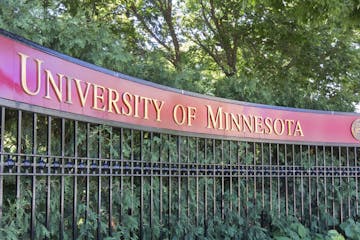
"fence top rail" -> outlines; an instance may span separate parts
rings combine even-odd
[[[329,112],[264,105],[237,101],[208,96],[172,88],[153,83],[119,73],[79,60],[44,47],[1,29],[0,30],[0,105],[23,108],[49,114],[56,112],[62,116],[96,120],[102,123],[107,123],[148,130],[195,136],[208,136],[218,138],[244,139],[254,141],[283,142],[358,146],[360,138],[360,115],[355,113]]]

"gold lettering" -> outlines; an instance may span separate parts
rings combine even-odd
[[[144,104],[144,119],[148,119],[148,103],[151,103],[152,101],[152,99],[150,98],[145,97],[141,97],[140,100],[143,100]]]
[[[236,117],[233,113],[230,113],[232,122],[231,127],[232,125],[231,129],[232,131],[234,130],[233,123],[235,123],[235,125],[238,131],[241,131],[240,121],[241,115],[239,114],[237,114],[237,120]]]
[[[262,134],[264,133],[264,129],[262,128],[263,118],[260,116],[254,116],[255,128],[255,133]]]
[[[273,128],[276,135],[281,135],[283,134],[285,129],[284,126],[285,123],[284,122],[282,119],[275,119],[274,123],[273,124]],[[277,124],[279,122],[281,123],[280,127],[280,131],[278,131]]]
[[[104,104],[105,96],[105,89],[104,87],[99,85],[93,84],[93,109],[101,111],[105,111],[106,105]],[[102,107],[98,107],[98,102],[99,100],[102,105],[103,103]],[[101,89],[101,93],[98,93],[98,89]]]
[[[21,86],[25,93],[29,95],[33,96],[37,95],[40,91],[41,85],[41,64],[44,62],[36,58],[35,60],[37,67],[37,86],[35,90],[36,91],[32,91],[28,88],[27,81],[27,58],[30,57],[26,55],[19,52],[18,53],[21,59]]]
[[[207,107],[208,116],[207,123],[208,121],[207,128],[213,128],[223,129],[222,120],[222,107],[218,107],[216,115],[216,118],[214,118],[214,114],[210,105],[206,105]],[[212,123],[212,127],[211,126]]]
[[[196,115],[196,109],[197,111],[196,107],[188,107],[188,126],[192,126],[192,120],[194,120],[196,116],[195,113]]]
[[[287,125],[288,136],[291,136],[292,134],[292,124],[296,123],[295,122],[294,120],[287,120],[286,118],[285,122]]]
[[[139,118],[139,102],[140,96],[138,95],[134,95],[135,99],[134,100],[134,117]]]
[[[66,100],[65,102],[69,104],[72,104],[72,87],[71,78],[66,76],[65,75],[67,88],[66,93]]]
[[[152,99],[153,103],[156,113],[156,121],[161,122],[161,110],[164,104],[164,101],[159,101],[155,99]],[[160,103],[159,105],[157,104]]]
[[[134,96],[127,92],[125,92],[124,94],[123,92],[122,98],[123,102],[127,108],[128,111],[126,113],[123,106],[122,109],[121,113],[127,116],[130,116],[132,113],[132,107],[129,101],[132,101],[133,97]]]
[[[80,100],[81,106],[84,107],[86,101],[88,96],[89,91],[91,84],[92,83],[86,82],[85,93],[83,91],[81,87],[81,83],[82,81],[78,79],[73,79],[75,80],[77,92]]]
[[[297,121],[295,126],[294,135],[294,136],[298,136],[296,135],[300,134],[300,136],[304,136],[300,122],[301,121]]]
[[[265,129],[265,133],[268,134],[272,134],[273,130],[272,129],[272,125],[273,123],[271,118],[267,117],[265,120],[265,125],[267,129]]]
[[[62,79],[63,75],[61,74],[57,74],[58,76],[58,84],[57,86],[51,72],[49,70],[45,70],[46,74],[46,93],[44,97],[44,98],[51,99],[50,95],[50,91],[49,86],[51,85],[53,90],[55,93],[57,97],[60,102],[62,101]]]
[[[175,105],[175,106],[173,110],[173,118],[176,124],[179,125],[183,125],[185,123],[186,119],[186,112],[184,106],[180,104],[179,104]],[[182,121],[179,121],[177,115],[178,115],[177,113],[179,108],[180,108],[182,117],[181,120]]]
[[[254,125],[252,120],[253,118],[253,116],[251,115],[248,116],[249,119],[245,119],[248,117],[244,115],[242,115],[243,123],[243,130],[245,133],[245,126],[247,126],[247,129],[248,127],[250,133],[254,132]]]
[[[224,112],[225,118],[225,130],[228,131],[230,130],[229,124],[230,126],[229,121],[229,113],[228,112]]]
[[[108,89],[108,112],[113,112],[113,108],[114,108],[116,113],[119,114],[120,114],[117,103],[119,99],[119,94],[116,90],[109,88]]]

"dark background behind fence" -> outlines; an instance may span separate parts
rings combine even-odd
[[[4,107],[0,107],[0,137],[0,218],[4,221],[9,218],[18,218],[23,230],[23,239],[76,239],[95,238],[100,239],[110,236],[125,238],[156,239],[176,236],[180,238],[221,237],[222,226],[233,226],[235,239],[240,238],[259,227],[266,228],[275,217],[295,217],[303,224],[320,229],[327,229],[347,219],[359,216],[359,199],[358,180],[360,169],[358,161],[359,148],[351,146],[339,146],[296,144],[254,141],[240,141],[176,135],[124,128],[117,126],[99,124],[47,115],[46,110],[42,114]]]

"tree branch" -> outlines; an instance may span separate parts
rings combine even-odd
[[[166,43],[161,40],[150,28],[147,24],[144,18],[141,14],[139,14],[137,9],[133,2],[132,4],[131,2],[130,8],[131,10],[141,23],[147,32],[162,46],[168,51],[171,52],[171,51],[170,47],[166,45]]]

